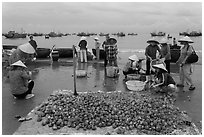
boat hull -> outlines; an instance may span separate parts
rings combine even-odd
[[[105,59],[105,51],[102,49],[100,49],[100,57],[98,58],[102,59],[100,60]],[[93,54],[96,56],[96,49],[92,49]]]
[[[50,49],[48,48],[37,48],[36,53],[37,51],[37,55],[36,58],[47,58],[48,57],[50,53]]]
[[[11,38],[9,39],[16,38],[26,38],[27,34],[12,34],[14,35],[8,34],[3,35],[7,38]]]

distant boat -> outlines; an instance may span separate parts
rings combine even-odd
[[[128,35],[139,35],[136,33],[128,33]]]
[[[45,37],[45,39],[49,39],[49,35],[46,34]]]
[[[198,36],[202,36],[202,33],[201,32],[193,31],[189,33],[187,32],[180,32],[179,35],[187,36],[194,37]]]
[[[62,37],[62,34],[60,33],[58,34],[54,32],[50,32],[48,35],[50,36],[48,37]]]
[[[78,33],[77,36],[90,36],[90,34],[89,33],[81,32],[82,33]]]
[[[157,32],[152,32],[151,34],[150,32],[151,36],[165,36],[165,33],[164,32],[160,32],[156,33]]]
[[[10,31],[6,34],[3,35],[7,38],[12,38],[10,39],[17,38],[26,38],[27,34],[23,33],[17,33],[14,31]]]
[[[99,33],[99,36],[108,36],[110,34],[108,33],[104,34],[106,33]]]

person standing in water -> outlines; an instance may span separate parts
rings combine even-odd
[[[98,37],[95,37],[94,40],[95,40],[95,44],[96,54],[96,58],[99,62],[100,56],[100,44],[101,44]]]
[[[81,62],[87,62],[87,44],[86,37],[82,36],[80,41],[78,45],[80,48],[80,56]]]

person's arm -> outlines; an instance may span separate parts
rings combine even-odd
[[[145,52],[145,56],[151,60],[153,59],[148,55],[149,51],[149,49],[150,48],[146,47]]]
[[[28,80],[31,79],[31,72],[29,71],[22,71],[22,73],[21,77]]]
[[[167,53],[164,57],[165,61],[166,59],[167,58],[170,56],[170,47],[171,46],[167,45]]]
[[[153,87],[157,87],[164,84],[165,79],[164,78],[164,74],[162,74],[162,82],[157,84],[153,85]]]

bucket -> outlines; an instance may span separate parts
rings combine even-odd
[[[87,71],[85,70],[76,70],[76,76],[79,77],[86,77],[87,75]]]
[[[58,61],[59,57],[59,52],[57,51],[53,51],[52,54],[52,60],[54,61]]]

